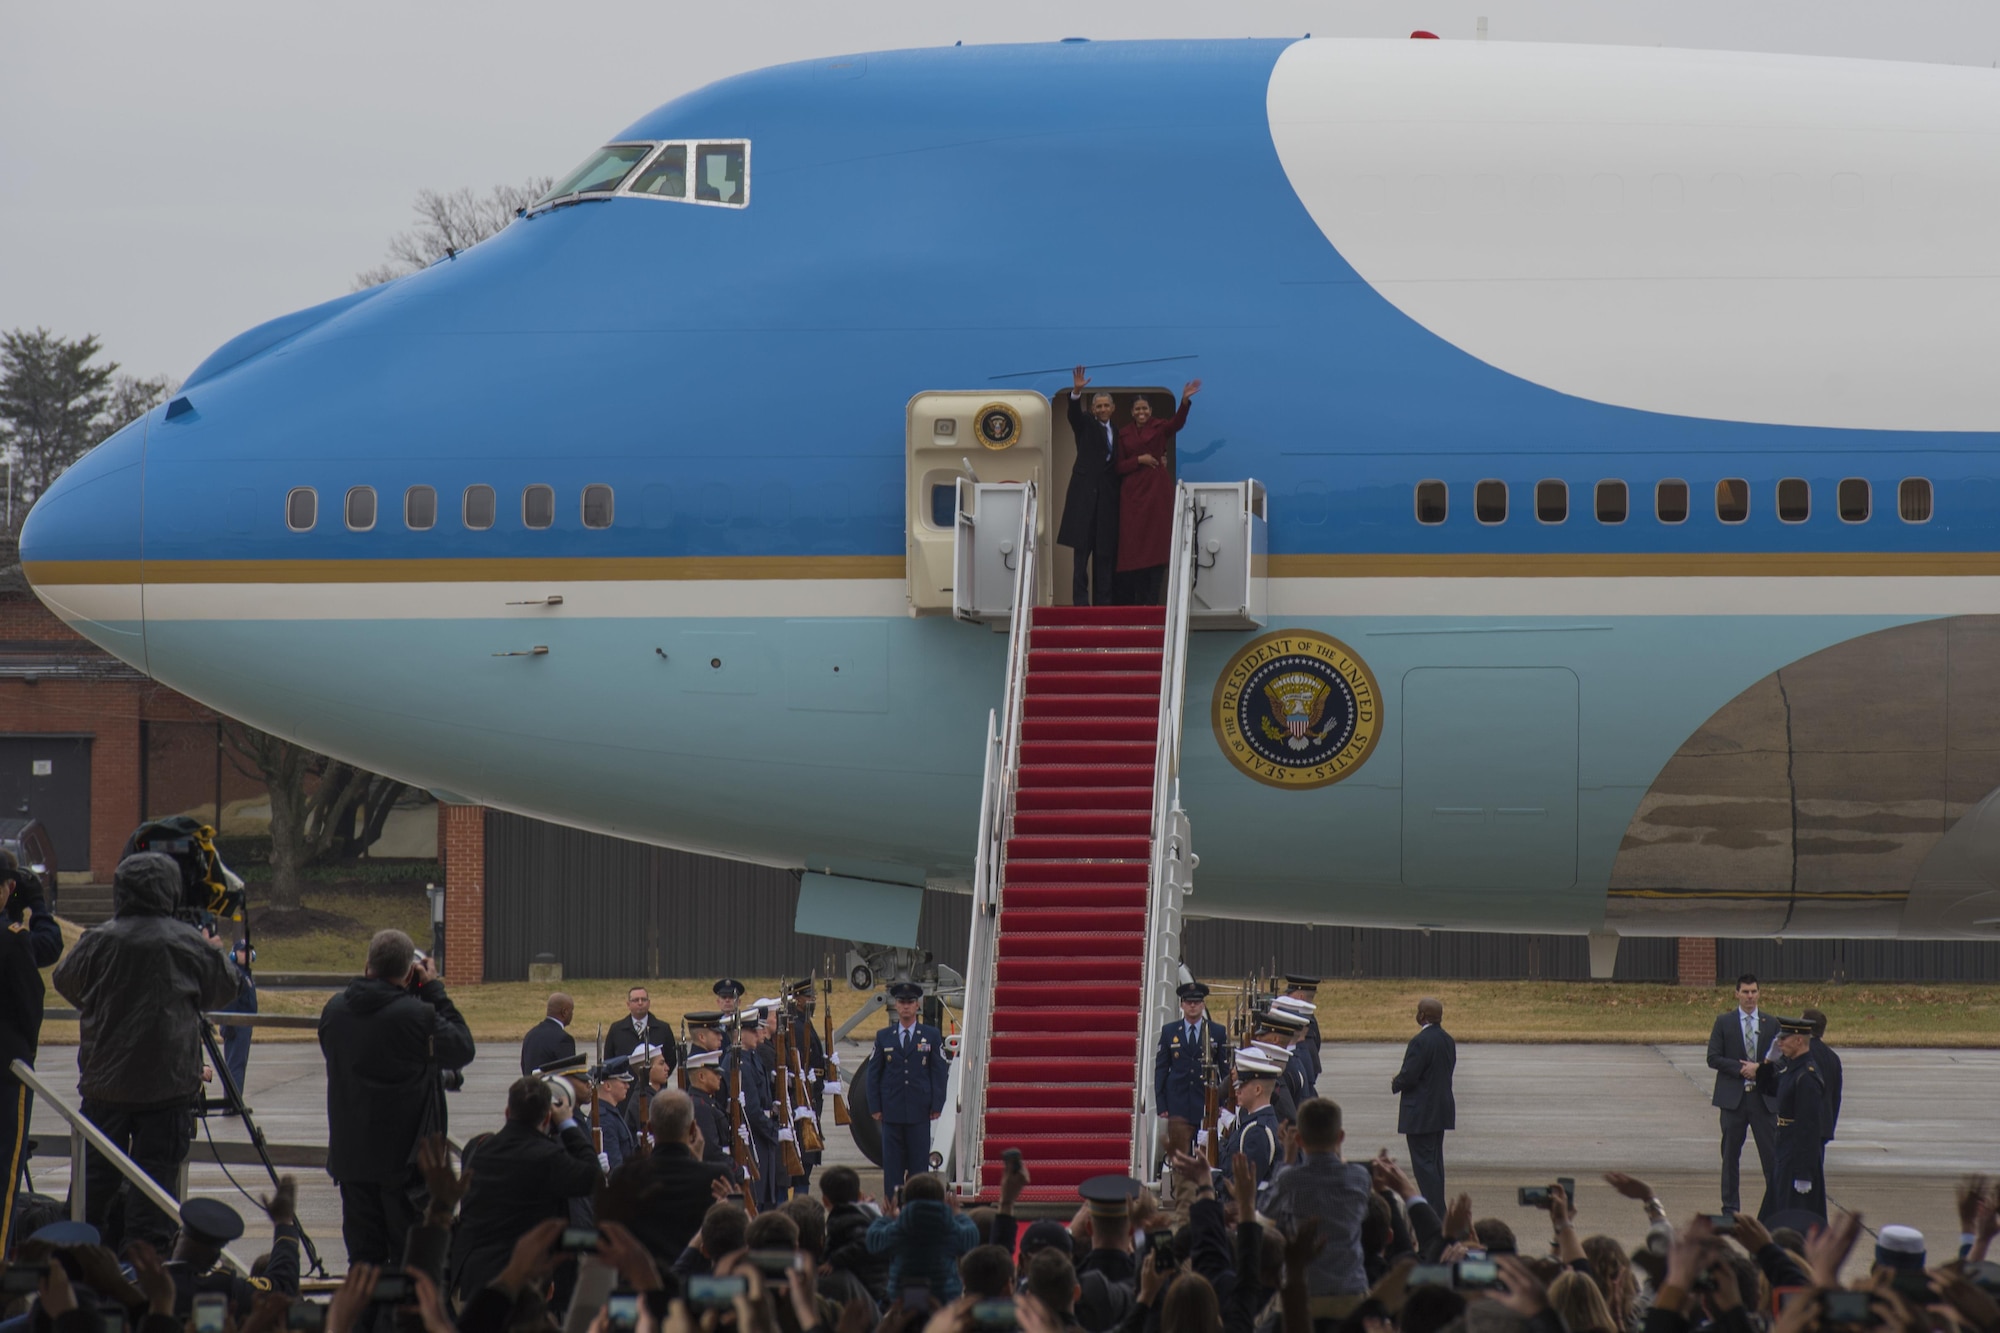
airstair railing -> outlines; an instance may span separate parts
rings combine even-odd
[[[965,985],[954,1147],[953,1187],[960,1196],[977,1196],[983,1184],[985,1106],[997,970],[997,939],[1005,872],[1005,849],[1012,830],[1021,741],[1030,636],[1038,585],[1037,493],[1031,481],[1025,490],[1015,575],[1002,709],[989,715]]]
[[[1156,745],[1146,926],[1146,950],[1136,1038],[1138,1078],[1134,1093],[1130,1170],[1137,1179],[1152,1180],[1157,1172],[1157,1107],[1152,1106],[1157,1032],[1172,1019],[1177,975],[1182,899],[1189,886],[1195,861],[1190,848],[1190,826],[1179,800],[1178,780],[1197,517],[1194,495],[1185,483],[1177,485],[1165,594],[1165,621]]]
[[[70,1207],[72,1219],[80,1222],[86,1218],[86,1144],[107,1158],[129,1183],[170,1216],[178,1216],[181,1202],[149,1176],[100,1129],[41,1080],[31,1065],[17,1059],[10,1064],[11,1073],[32,1091],[39,1100],[60,1115],[70,1127]],[[221,1258],[239,1273],[247,1276],[252,1270],[237,1256],[224,1247]]]

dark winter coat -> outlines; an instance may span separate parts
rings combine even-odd
[[[7,1069],[15,1058],[34,1064],[44,1009],[45,988],[39,969],[57,961],[62,951],[62,935],[55,917],[44,900],[39,882],[28,870],[18,871],[15,892],[6,905],[4,928],[0,928],[0,1070]]]
[[[1118,429],[1115,468],[1121,478],[1117,567],[1120,573],[1164,565],[1169,560],[1175,483],[1175,436],[1187,421],[1190,403],[1183,399],[1173,416],[1154,415],[1145,424],[1127,423]],[[1161,460],[1158,468],[1137,462],[1141,454]]]
[[[329,1175],[341,1182],[397,1182],[406,1179],[419,1137],[446,1130],[446,1114],[440,1070],[470,1064],[476,1051],[466,1023],[446,994],[443,982],[434,978],[414,994],[401,985],[365,977],[330,999],[322,1010],[318,1035],[326,1066]]]
[[[200,1088],[203,1063],[199,1016],[234,1001],[238,989],[222,954],[195,929],[171,915],[181,894],[181,871],[169,857],[158,853],[136,853],[120,862],[113,881],[113,920],[86,932],[51,975],[56,990],[80,1012],[79,1091],[85,1098],[117,1104],[152,1105],[191,1100]]]

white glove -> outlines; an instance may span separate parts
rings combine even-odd
[[[1237,1117],[1235,1112],[1226,1108],[1219,1111],[1218,1116],[1218,1133],[1225,1133],[1235,1122]]]
[[[597,1159],[601,1172],[607,1175],[611,1172],[611,1166],[607,1152],[601,1151],[597,1155]]]
[[[1205,1128],[1197,1132],[1194,1143],[1195,1148],[1199,1150],[1205,1150],[1207,1146],[1209,1136]]]
[[[791,1142],[795,1141],[795,1137],[794,1133],[789,1127],[779,1129],[778,1134],[780,1142]]]
[[[829,1080],[825,1086],[825,1090],[828,1094],[835,1095],[845,1095],[844,1083],[838,1080]]]

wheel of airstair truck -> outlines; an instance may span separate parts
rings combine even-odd
[[[850,1128],[854,1142],[869,1162],[878,1167],[882,1164],[882,1147],[880,1126],[873,1118],[873,1111],[868,1098],[868,1073],[873,1054],[860,1062],[846,1082],[846,1097],[850,1111]]]

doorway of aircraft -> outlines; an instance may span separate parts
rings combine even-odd
[[[952,612],[957,484],[962,479],[988,483],[1034,481],[1041,497],[1050,495],[1050,402],[1034,391],[944,390],[919,393],[910,400],[906,412],[906,524],[908,597],[913,614],[947,614]],[[1038,527],[1039,601],[1046,604],[1050,587],[1048,554],[1055,527],[1045,498]]]
[[[1069,397],[1067,389],[1058,391],[1051,408],[1051,453],[1054,487],[1044,507],[1050,513],[1051,531],[1059,533],[1066,507],[1068,486],[1076,461],[1076,440],[1068,416]],[[1099,393],[1111,393],[1114,403],[1113,428],[1129,424],[1132,401],[1141,396],[1147,397],[1156,415],[1172,413],[1178,401],[1177,391],[1159,386],[1122,386],[1093,384],[1085,390],[1082,405],[1088,411],[1090,398]],[[1070,605],[1075,554],[1069,547],[1054,546],[1049,564],[1057,602]]]

